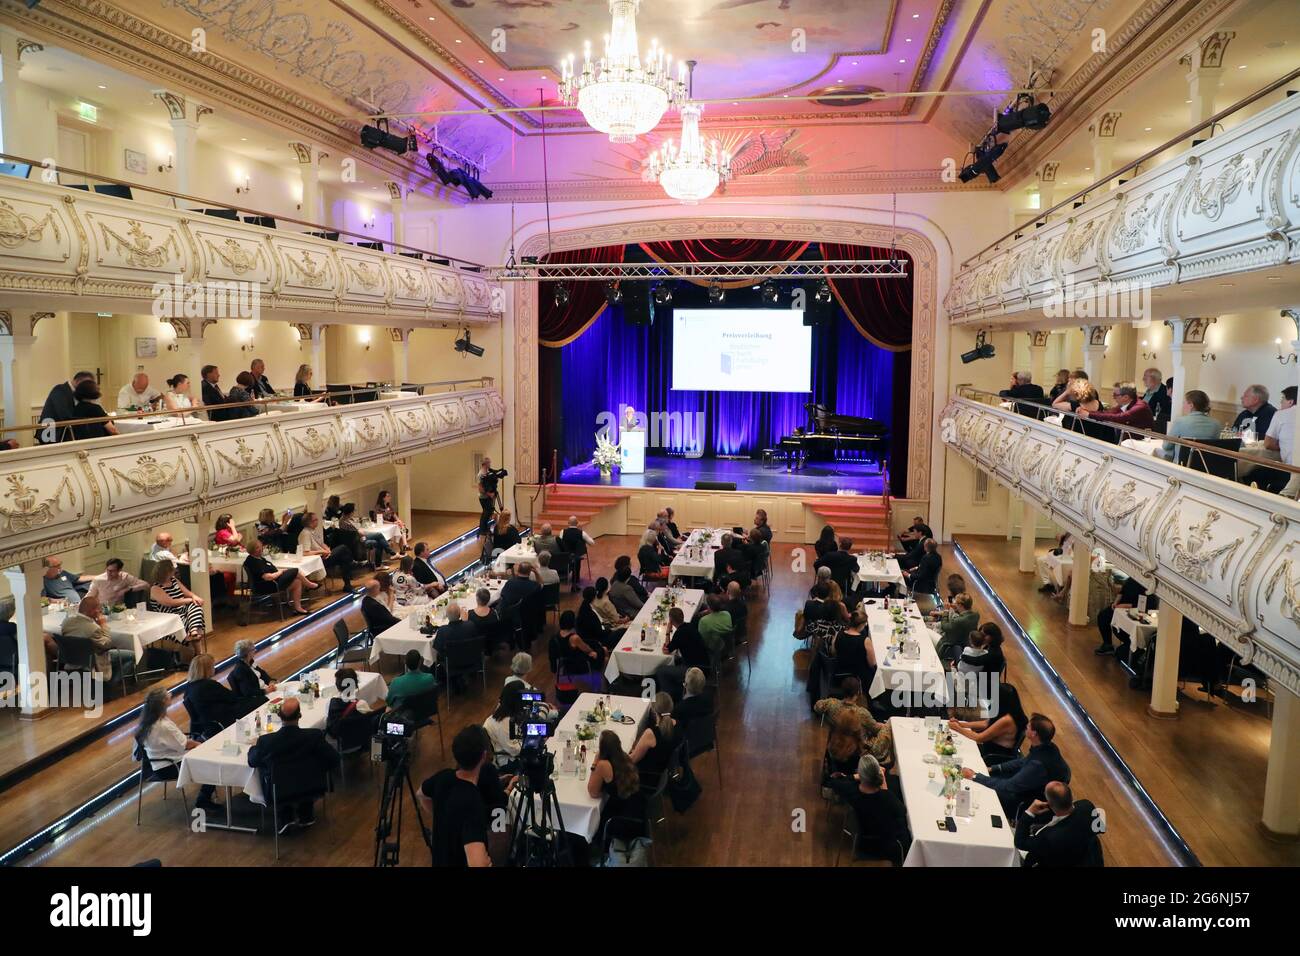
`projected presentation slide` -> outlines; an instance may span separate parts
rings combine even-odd
[[[676,309],[673,314],[672,390],[781,392],[810,392],[812,329],[804,325],[802,309]]]

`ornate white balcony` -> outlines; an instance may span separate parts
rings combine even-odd
[[[1072,215],[1051,221],[1036,230],[1031,222],[1020,235],[985,250],[958,270],[944,302],[954,324],[1033,314],[1040,318],[1055,298],[1067,308],[1070,302],[1094,295],[1099,284],[1129,284],[1157,289],[1196,279],[1229,275],[1300,262],[1300,97],[1289,97],[1241,124],[1136,177],[1118,189],[1094,195]]]
[[[171,285],[179,274],[185,283],[257,283],[262,316],[300,321],[326,313],[378,318],[458,323],[500,316],[504,300],[499,288],[473,272],[283,229],[277,229],[29,180],[0,176],[0,296],[7,305],[23,301],[47,310],[149,312],[159,283]]]
[[[1294,693],[1300,693],[1300,506],[1296,501],[1260,491],[1052,425],[963,398],[954,398],[941,413],[941,438],[947,446],[993,478],[1049,513],[1058,524],[1103,546],[1109,561],[1140,580],[1146,587]]]
[[[219,423],[204,423],[6,452],[0,455],[0,568],[58,552],[89,545],[96,540],[153,527],[378,464],[414,456],[501,427],[505,404],[496,388],[468,386],[465,390],[332,407],[308,403],[302,409]]]

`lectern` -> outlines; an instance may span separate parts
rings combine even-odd
[[[646,435],[645,430],[637,430],[624,429],[620,435],[621,465],[621,472],[627,474],[644,474]]]

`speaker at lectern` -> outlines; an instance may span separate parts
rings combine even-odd
[[[644,430],[625,430],[621,432],[620,450],[621,454],[621,471],[625,474],[644,474],[645,466],[646,434]]]

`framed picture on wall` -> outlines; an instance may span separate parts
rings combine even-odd
[[[157,358],[157,337],[137,337],[135,340],[135,354],[137,358]]]
[[[148,171],[148,163],[146,153],[134,150],[128,148],[124,150],[124,166],[127,171],[138,174],[145,175]]]

